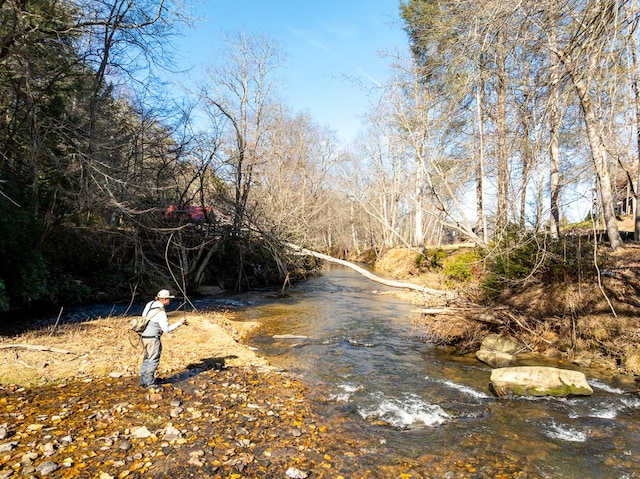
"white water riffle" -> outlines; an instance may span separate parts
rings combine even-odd
[[[450,380],[444,379],[434,379],[427,376],[424,378],[428,381],[432,381],[458,391],[464,395],[470,397],[478,399],[485,399],[492,398],[494,397],[465,385],[460,384]]]
[[[605,391],[609,393],[616,394],[626,394],[626,391],[618,387],[614,387],[601,381],[597,379],[590,379],[588,382],[593,389],[597,389]]]
[[[640,409],[640,397],[634,396],[626,396],[621,398],[621,403],[623,403],[627,408],[634,409]]]
[[[564,424],[558,424],[553,422],[543,429],[543,433],[550,438],[571,442],[585,442],[588,437],[588,431],[570,427]]]
[[[363,419],[370,420],[379,420],[397,428],[407,428],[414,425],[423,425],[430,426],[439,425],[444,423],[451,418],[439,405],[431,404],[414,394],[406,394],[403,398],[385,397],[383,393],[372,393],[368,399],[368,405],[359,405],[358,412]]]
[[[572,419],[577,419],[583,417],[595,418],[600,419],[616,419],[618,412],[618,407],[612,404],[607,405],[601,404],[596,407],[589,408],[586,412],[580,413],[573,411],[569,411],[567,414],[568,417]]]
[[[356,392],[362,391],[364,387],[360,386],[347,383],[338,385],[338,387],[341,391],[330,396],[329,399],[333,401],[344,403],[348,403]]]

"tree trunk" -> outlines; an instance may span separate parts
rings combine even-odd
[[[414,216],[415,220],[414,231],[415,238],[413,244],[419,248],[424,247],[423,219],[423,215],[424,179],[424,173],[425,165],[424,159],[420,153],[417,168],[415,182],[415,191],[414,204],[415,212]]]
[[[354,202],[350,200],[350,222],[351,232],[352,246],[356,253],[356,255],[360,255],[360,247],[356,228],[355,221]]]
[[[552,53],[550,61],[551,79],[549,105],[549,170],[550,192],[550,211],[549,224],[550,234],[553,239],[558,239],[560,231],[559,222],[559,192],[560,188],[559,177],[559,128],[560,124],[559,109],[559,69],[560,65],[557,56]],[[550,48],[552,52],[557,51],[555,27],[555,16],[552,14],[552,24],[548,25]]]
[[[520,198],[520,208],[518,218],[519,227],[524,230],[526,221],[527,189],[530,179],[530,174],[534,160],[533,149],[531,143],[531,132],[534,122],[529,104],[530,91],[524,94],[524,100],[522,104],[520,114],[521,116],[522,134],[521,175]],[[536,219],[536,230],[538,230],[539,219]]]
[[[625,246],[619,233],[614,207],[613,195],[605,148],[601,134],[601,129],[598,123],[585,80],[577,76],[577,67],[572,60],[563,55],[561,59],[578,95],[583,113],[586,129],[598,182],[603,214],[611,249],[615,251]]]
[[[507,107],[506,75],[505,42],[505,33],[500,29],[497,36],[496,54],[497,68],[497,106],[496,104],[497,142],[498,147],[497,156],[497,205],[496,220],[497,234],[502,236],[504,227],[508,224],[508,200],[509,166],[507,136],[507,117],[506,113]]]
[[[484,96],[479,90],[476,94],[478,129],[478,158],[475,165],[476,187],[476,209],[477,213],[476,224],[476,235],[483,240],[483,243],[486,244],[488,238],[486,228],[486,216],[484,210],[485,206],[484,197],[484,121],[483,108]],[[482,82],[478,89],[484,89]]]
[[[637,157],[636,159],[638,163],[637,168],[637,175],[635,191],[633,196],[634,226],[634,241],[640,241],[640,208],[638,208],[640,187],[640,88],[638,76],[639,75],[637,53],[638,46],[636,36],[634,35],[631,49],[632,57],[632,84],[635,102],[636,124]]]

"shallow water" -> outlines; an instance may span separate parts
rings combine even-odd
[[[259,319],[265,326],[250,343],[273,363],[304,375],[318,394],[324,414],[343,415],[349,428],[368,436],[375,435],[384,447],[385,461],[421,460],[460,453],[460,457],[475,458],[477,464],[516,464],[528,477],[573,478],[580,477],[625,478],[640,477],[640,400],[629,381],[614,382],[596,377],[594,372],[583,369],[594,391],[593,396],[564,399],[541,398],[537,399],[495,398],[489,389],[490,368],[471,357],[453,357],[422,340],[412,324],[415,306],[379,292],[387,289],[346,268],[331,266],[322,275],[292,289],[288,297],[275,299],[272,295],[254,296],[237,311],[236,317],[246,320]],[[469,477],[483,477],[482,466],[477,466]],[[570,363],[559,367],[574,368]]]

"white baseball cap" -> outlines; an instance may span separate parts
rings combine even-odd
[[[176,297],[172,295],[171,295],[169,291],[170,290],[164,289],[158,292],[156,296],[157,299],[173,299]]]

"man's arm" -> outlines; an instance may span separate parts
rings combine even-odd
[[[164,333],[168,333],[176,329],[182,325],[186,322],[185,318],[181,319],[175,323],[169,325],[168,319],[166,314],[163,310],[163,312],[159,314],[158,322],[160,326]]]

